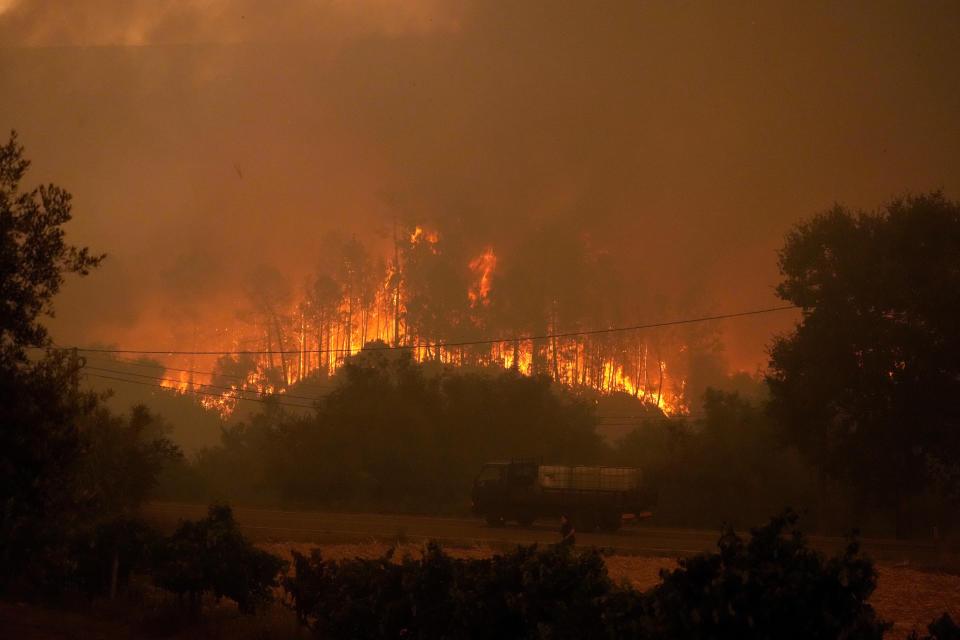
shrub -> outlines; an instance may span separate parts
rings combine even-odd
[[[182,523],[175,533],[164,542],[155,570],[154,579],[157,585],[187,600],[193,611],[198,611],[203,593],[212,593],[217,599],[224,597],[234,600],[242,613],[250,613],[272,600],[272,588],[278,586],[277,577],[286,564],[281,559],[255,547],[239,531],[229,506],[215,504],[209,508],[207,517],[199,521]]]
[[[127,584],[133,571],[148,572],[154,555],[159,548],[161,537],[157,531],[139,519],[117,518],[80,533],[71,542],[69,555],[73,562],[72,583],[80,592],[90,595],[106,595],[116,577],[116,588],[121,588]]]
[[[921,640],[960,640],[960,627],[951,618],[948,614],[944,613],[941,617],[935,620],[928,625],[928,629],[929,635],[923,637]],[[918,640],[916,633],[912,633],[907,640]]]
[[[512,553],[481,560],[457,560],[445,554],[436,543],[430,542],[420,560],[404,559],[399,563],[392,562],[392,551],[380,558],[325,561],[316,549],[309,558],[294,552],[294,574],[282,581],[299,619],[324,637],[341,638],[405,637],[410,638],[524,638],[528,637],[581,638],[585,630],[596,630],[601,624],[601,600],[614,587],[596,550],[574,555],[567,547],[520,547]]]
[[[679,569],[662,573],[663,583],[645,594],[613,583],[597,550],[573,552],[566,547],[520,547],[510,553],[479,560],[457,560],[446,555],[435,542],[428,545],[421,559],[393,562],[391,553],[374,560],[325,561],[317,550],[309,557],[294,553],[295,573],[282,581],[299,619],[325,638],[583,638],[821,638],[880,639],[889,625],[878,620],[866,601],[877,584],[873,567],[852,541],[842,553],[829,560],[808,548],[791,511],[752,531],[751,541],[745,543],[730,529],[723,531],[717,553],[704,554],[682,561]]]
[[[787,511],[762,527],[752,529],[749,542],[744,542],[729,528],[723,531],[718,544],[720,553],[701,554],[681,561],[679,569],[661,572],[662,583],[650,592],[643,606],[649,633],[652,637],[714,638],[859,638],[880,638],[890,625],[879,621],[867,600],[876,587],[876,574],[870,561],[860,554],[858,544],[852,540],[841,554],[828,560],[807,546],[804,536],[796,527],[797,514]]]

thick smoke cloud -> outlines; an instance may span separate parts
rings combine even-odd
[[[789,225],[838,201],[867,209],[900,192],[941,188],[958,197],[960,87],[949,71],[958,67],[958,12],[954,3],[851,3],[835,5],[735,3],[392,2],[108,1],[73,3],[9,0],[0,9],[0,125],[17,129],[35,166],[30,182],[53,180],[75,193],[74,240],[112,254],[102,273],[69,286],[58,303],[57,339],[66,343],[95,340],[134,345],[191,346],[192,323],[231,322],[244,279],[257,263],[276,264],[298,284],[320,259],[323,235],[332,229],[355,234],[374,246],[386,245],[394,217],[417,221],[509,252],[542,250],[540,230],[568,228],[642,280],[643,286],[676,302],[674,308],[726,311],[771,305],[776,278],[775,251]],[[734,366],[760,364],[764,340],[785,318],[730,324],[728,338]],[[636,321],[661,319],[657,308]]]

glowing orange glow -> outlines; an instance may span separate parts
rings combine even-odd
[[[333,300],[323,316],[312,314],[301,300],[291,300],[288,307],[273,310],[285,322],[240,324],[216,331],[216,344],[206,343],[206,348],[249,352],[243,368],[217,376],[170,371],[162,385],[179,393],[196,393],[201,404],[227,418],[242,399],[258,399],[270,394],[284,394],[292,386],[310,376],[331,376],[369,342],[408,348],[415,362],[431,361],[452,366],[467,364],[513,369],[524,375],[545,375],[570,388],[627,394],[670,415],[686,414],[683,376],[667,371],[667,365],[660,356],[653,358],[644,336],[536,338],[507,339],[488,345],[445,347],[444,342],[457,340],[425,333],[411,322],[406,305],[411,295],[402,259],[387,266],[363,305],[349,295]],[[471,275],[467,293],[470,313],[463,316],[460,326],[480,332],[487,322],[498,259],[494,247],[488,247],[465,265]],[[435,256],[439,250],[439,234],[417,226],[409,235],[411,249],[426,241]],[[194,370],[198,365],[188,358],[170,358],[168,366]],[[686,347],[674,344],[671,354],[681,354]],[[546,326],[546,334],[562,332],[556,327]]]
[[[469,263],[470,270],[478,277],[476,284],[472,287],[468,293],[469,298],[471,302],[471,306],[475,307],[478,303],[484,305],[489,303],[488,297],[491,287],[491,282],[492,274],[496,266],[497,258],[492,247],[485,249],[485,252]]]
[[[430,232],[426,232],[419,224],[410,235],[410,239],[411,245],[417,245],[421,240],[425,240],[431,244],[436,244],[439,240],[439,235],[436,231]]]
[[[164,380],[161,381],[161,387],[172,390],[178,393],[183,394],[187,393],[192,388],[192,382],[188,373],[186,372],[180,372],[177,376],[178,380],[174,381],[170,376],[164,376]]]

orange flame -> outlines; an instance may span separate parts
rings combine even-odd
[[[410,236],[410,241],[411,245],[415,245],[424,239],[431,244],[436,244],[439,239],[439,234],[435,231],[429,232],[425,232],[421,226],[417,225]]]
[[[488,297],[491,287],[491,277],[497,263],[497,258],[492,247],[488,247],[485,252],[470,262],[469,266],[471,270],[478,276],[478,280],[475,286],[471,288],[468,294],[472,307],[475,307],[478,303],[486,306],[489,302]]]
[[[666,373],[666,365],[658,358],[648,366],[646,345],[638,342],[628,351],[613,351],[601,341],[580,337],[504,340],[485,346],[465,348],[443,347],[443,336],[421,336],[419,327],[408,324],[403,264],[394,262],[385,271],[370,301],[358,308],[355,298],[340,300],[319,325],[293,300],[289,308],[277,310],[281,318],[289,318],[278,345],[278,328],[262,333],[263,328],[247,329],[236,327],[219,331],[220,348],[253,352],[252,372],[230,382],[216,382],[229,390],[201,386],[213,382],[209,374],[171,374],[162,386],[180,393],[205,391],[197,396],[202,405],[228,417],[242,398],[260,398],[263,394],[282,393],[300,380],[312,375],[332,375],[370,340],[409,347],[415,361],[431,361],[454,365],[465,363],[514,369],[525,375],[546,375],[571,388],[626,393],[669,414],[685,414],[683,376]],[[493,247],[488,247],[466,264],[472,275],[467,294],[473,314],[465,321],[481,329],[499,260]],[[411,247],[426,241],[433,254],[439,250],[439,234],[417,225],[409,235]],[[191,361],[173,359],[169,365],[193,369],[196,365]],[[547,326],[547,333],[556,333],[558,328]],[[285,356],[276,355],[283,348]]]
[[[186,394],[192,385],[192,382],[187,372],[180,372],[176,381],[166,377],[161,381],[160,386],[164,388],[169,389],[181,394]]]

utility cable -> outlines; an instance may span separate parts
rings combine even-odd
[[[195,382],[190,382],[190,386],[198,386],[240,393],[247,391],[253,391],[261,395],[273,395],[282,396],[287,398],[304,400],[312,402],[314,398],[283,393],[271,394],[249,389],[240,389],[211,384]],[[181,380],[147,375],[104,368],[89,366],[84,366],[83,370],[89,370],[148,379],[173,383],[179,385],[185,382]]]
[[[178,368],[166,366],[160,363],[153,364],[113,358],[99,357],[95,355],[90,357],[100,363],[112,364],[149,369],[162,369],[166,371],[171,371],[203,375],[208,375],[239,380],[246,382],[247,377],[219,372]]]
[[[622,327],[564,332],[502,338],[488,338],[477,340],[450,342],[420,343],[413,345],[383,346],[363,347],[360,351],[383,351],[410,350],[424,348],[443,348],[531,341],[570,337],[598,335],[683,325],[751,316],[801,308],[795,304],[748,311]],[[272,350],[196,351],[132,349],[77,348],[77,351],[87,353],[110,353],[156,355],[259,355],[272,353],[279,354],[320,353],[354,353],[353,348],[339,348],[296,350]]]
[[[144,386],[176,393],[180,393],[181,391],[153,383],[91,373],[80,372],[85,376],[117,381]],[[278,400],[249,398],[230,398],[231,400],[255,402],[263,404],[275,404],[286,407],[308,409],[313,409],[313,406],[294,403],[286,403]],[[191,389],[186,389],[181,393],[186,393],[223,398],[222,393],[206,392],[201,390]],[[280,396],[272,396],[278,398]]]

